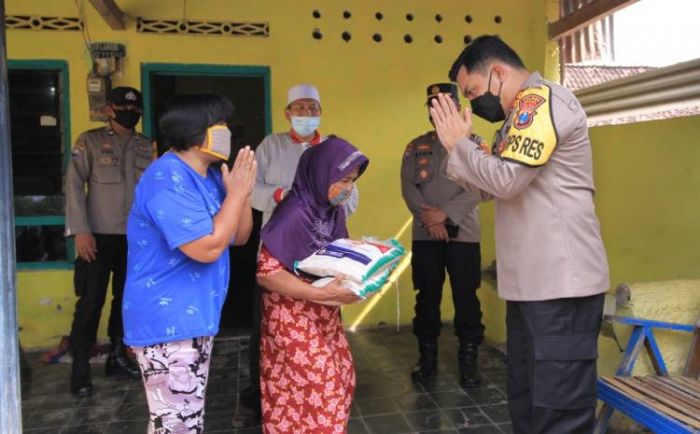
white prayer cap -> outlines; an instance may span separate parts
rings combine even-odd
[[[287,106],[288,106],[293,102],[300,99],[312,99],[316,101],[320,104],[320,95],[316,87],[310,84],[300,84],[290,88],[288,91],[288,95]]]

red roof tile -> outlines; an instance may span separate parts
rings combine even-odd
[[[564,86],[574,91],[604,83],[610,81],[638,74],[656,68],[648,66],[627,66],[597,65],[566,64],[564,71]]]

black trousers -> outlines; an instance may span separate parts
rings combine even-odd
[[[103,306],[105,301],[110,275],[112,279],[112,295],[111,308],[108,329],[108,334],[112,341],[120,342],[123,337],[122,306],[122,299],[126,275],[127,243],[125,235],[113,235],[95,234],[97,251],[96,259],[89,263],[80,258],[75,261],[74,281],[75,291],[78,298],[75,308],[70,337],[71,347],[75,357],[89,357],[90,352],[96,341],[97,333]]]
[[[254,293],[254,299],[253,314],[251,334],[249,341],[249,361],[250,385],[242,391],[240,396],[241,404],[248,408],[257,410],[260,413],[261,402],[260,379],[260,331],[262,312],[262,296],[263,288],[256,283]]]
[[[483,341],[484,326],[481,322],[482,313],[476,291],[481,281],[481,260],[479,243],[433,241],[413,241],[412,246],[412,275],[414,287],[418,292],[416,297],[415,314],[413,321],[413,332],[420,339],[435,339],[440,335],[441,323],[440,306],[446,268],[449,275],[455,312],[454,321],[455,334],[461,339],[479,344]]]
[[[596,398],[596,379],[597,343],[602,317],[604,294],[594,296],[530,302],[507,301],[507,388],[509,408],[514,434],[591,434],[594,424]]]

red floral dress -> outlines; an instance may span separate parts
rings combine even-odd
[[[265,290],[262,296],[263,310],[261,329],[261,384],[263,427],[264,433],[345,433],[355,386],[355,374],[352,357],[342,325],[339,307],[324,305],[284,296]],[[263,247],[258,259],[258,276],[267,276],[283,270],[284,266]]]

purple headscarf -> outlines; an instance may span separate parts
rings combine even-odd
[[[262,242],[272,255],[288,269],[293,270],[294,262],[305,258],[336,239],[348,237],[346,218],[343,206],[332,206],[328,198],[329,187],[342,179],[355,169],[359,167],[359,175],[363,173],[369,162],[367,157],[345,140],[336,137],[332,137],[305,151],[301,156],[291,190],[285,198],[277,207],[261,233]]]

